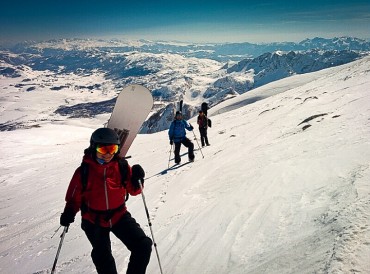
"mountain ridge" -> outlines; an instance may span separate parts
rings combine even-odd
[[[195,53],[220,54],[219,50],[211,50],[216,47],[228,54],[233,50],[232,56],[239,54],[238,49],[245,44],[202,45],[140,41],[113,41],[78,39],[53,40],[41,43],[32,42],[9,49],[0,51],[0,76],[7,78],[14,78],[14,88],[21,92],[33,92],[46,91],[71,93],[66,104],[55,107],[54,115],[66,115],[70,117],[91,117],[106,113],[112,108],[104,102],[114,103],[113,99],[119,90],[132,83],[144,85],[151,90],[155,100],[155,110],[144,125],[141,132],[150,133],[160,131],[168,127],[179,100],[184,100],[184,113],[186,118],[190,118],[197,114],[200,105],[204,100],[212,107],[221,102],[249,91],[255,88],[292,75],[311,72],[353,61],[366,55],[369,51],[355,50],[322,49],[336,45],[347,48],[359,48],[359,44],[370,48],[367,41],[355,38],[343,37],[341,38],[327,39],[321,38],[307,39],[299,43],[273,43],[263,46],[265,50],[273,46],[278,50],[264,53],[256,57],[250,57],[234,61],[221,62],[214,59],[195,57]],[[71,97],[77,92],[88,94],[97,93],[105,94],[109,97],[100,102],[95,100],[94,95],[72,105],[75,100]],[[282,51],[288,45],[290,49],[293,45],[301,47],[311,45],[323,48],[300,51]],[[11,129],[12,121],[7,121],[2,128]],[[82,85],[80,79],[84,79]]]
[[[287,42],[253,43],[246,42],[234,43],[198,43],[160,41],[116,39],[105,40],[101,39],[81,39],[77,38],[61,39],[55,39],[41,42],[31,41],[21,43],[3,48],[19,53],[23,52],[36,53],[49,49],[59,49],[71,51],[75,50],[79,51],[89,49],[99,49],[107,51],[123,52],[132,51],[138,51],[156,53],[176,53],[188,57],[207,58],[222,62],[225,62],[230,60],[239,61],[244,58],[255,57],[267,52],[282,51],[304,51],[313,49],[330,50],[341,50],[370,51],[370,41],[354,37],[346,36],[341,37],[327,38],[314,37],[316,38],[307,38],[299,42]]]

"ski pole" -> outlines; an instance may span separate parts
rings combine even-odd
[[[194,132],[194,130],[192,130],[194,137],[198,145],[198,146],[203,158],[204,158],[204,156],[201,149],[198,141]]]
[[[155,247],[156,255],[158,260],[160,271],[161,274],[163,274],[163,272],[159,255],[156,242],[155,241],[153,232],[152,228],[152,224],[150,220],[149,212],[147,207],[144,193],[143,188],[143,186],[141,180],[139,180],[140,190],[141,188],[141,193],[145,209],[147,218],[148,219],[148,223],[150,228],[152,238],[154,247]]]
[[[168,165],[168,169],[170,165],[170,161],[172,149],[173,145],[171,145],[169,156]]]
[[[65,227],[64,228],[63,233],[62,233],[60,237],[61,237],[61,238],[57,252],[54,262],[51,272],[51,274],[54,274],[59,255],[63,242],[65,235],[68,231],[68,226],[67,226]]]

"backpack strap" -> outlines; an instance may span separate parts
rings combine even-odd
[[[82,192],[84,192],[85,191],[87,186],[88,178],[89,167],[87,163],[83,162],[82,161],[80,169],[81,173]]]
[[[126,189],[126,182],[128,175],[128,161],[123,158],[118,161],[120,173],[121,173],[121,182],[122,186]],[[126,190],[126,195],[125,200],[126,202],[129,198],[129,194]]]

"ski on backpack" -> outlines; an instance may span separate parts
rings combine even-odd
[[[143,86],[139,85],[131,85],[126,87],[119,93],[112,113],[108,123],[107,127],[115,130],[120,138],[120,156],[125,157],[129,149],[141,127],[151,110],[153,105],[153,98],[151,92]]]
[[[183,106],[183,100],[180,100],[179,105],[179,111],[182,112]]]

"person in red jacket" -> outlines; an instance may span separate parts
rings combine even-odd
[[[68,226],[73,223],[77,212],[81,210],[82,221],[81,226],[92,246],[91,256],[96,269],[99,274],[117,274],[115,261],[112,255],[110,237],[110,231],[127,246],[131,253],[130,259],[127,270],[127,274],[144,274],[150,259],[152,248],[152,241],[144,232],[139,225],[127,210],[125,203],[126,192],[134,196],[140,194],[145,175],[144,171],[140,165],[129,166],[127,161],[118,156],[120,142],[119,138],[114,130],[107,128],[100,128],[93,132],[90,141],[90,146],[84,151],[83,164],[77,168],[70,182],[65,198],[66,204],[60,219],[61,226]],[[83,165],[88,166],[87,174],[83,175]]]

